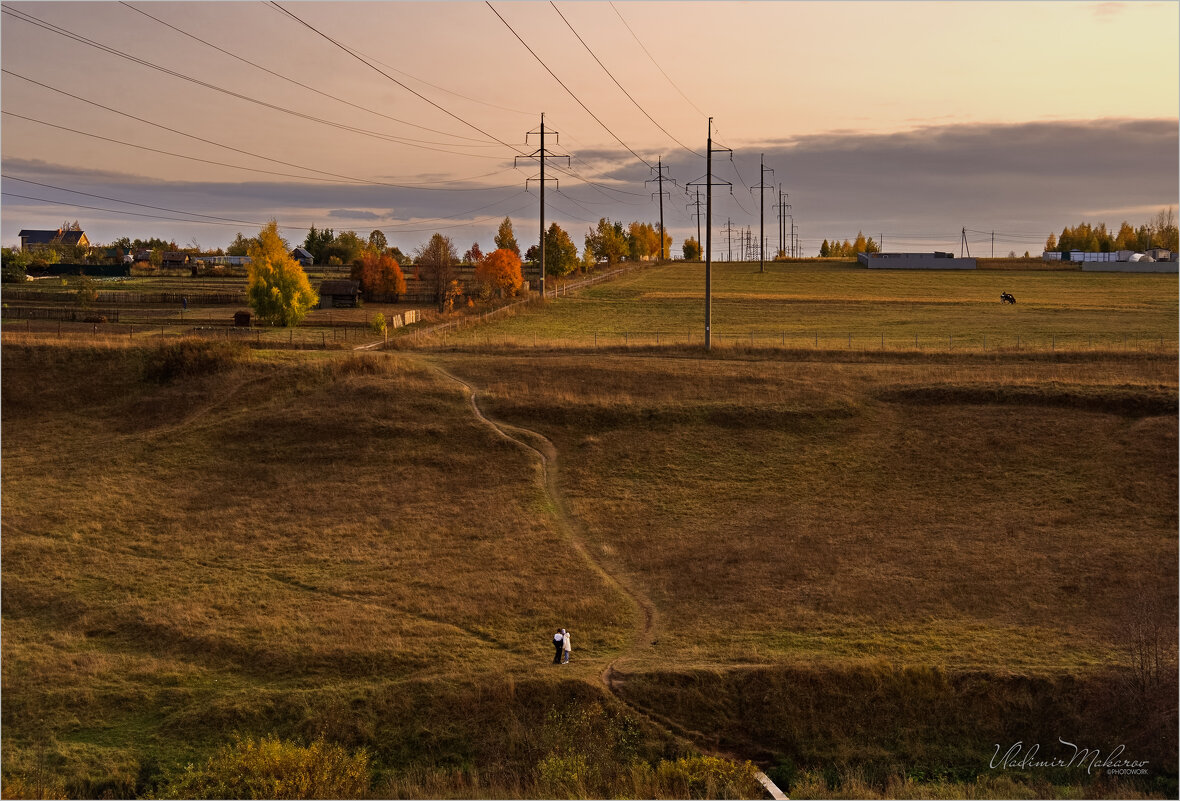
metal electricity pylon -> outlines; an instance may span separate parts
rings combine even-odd
[[[695,200],[689,202],[686,207],[695,209],[689,215],[696,220],[697,226],[697,231],[698,261],[701,256],[700,252],[702,247],[701,242],[701,201],[699,187],[695,192]]]
[[[570,158],[566,155],[547,153],[545,138],[547,133],[544,123],[544,113],[542,113],[540,126],[538,130],[531,131],[526,134],[526,144],[529,136],[539,135],[539,149],[530,155],[524,156],[518,156],[514,158],[514,168],[520,159],[534,159],[539,162],[540,173],[538,178],[526,178],[526,191],[529,181],[538,181],[540,186],[539,197],[539,225],[540,231],[539,250],[540,256],[539,260],[540,274],[539,284],[541,300],[545,300],[545,185],[547,180],[552,181],[559,186],[558,178],[545,178],[545,165],[546,159],[566,159],[568,167]],[[554,141],[558,142],[559,133],[555,131],[547,131],[555,137]]]
[[[665,249],[666,243],[664,224],[663,199],[668,193],[664,192],[663,187],[663,181],[668,180],[676,186],[676,180],[669,178],[665,178],[664,172],[665,168],[662,165],[662,156],[658,162],[657,167],[653,168],[656,173],[656,177],[652,179],[648,179],[644,184],[657,182],[659,186],[657,193],[653,193],[653,197],[659,197],[660,223],[660,260],[666,260],[669,256]]]

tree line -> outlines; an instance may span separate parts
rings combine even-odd
[[[856,239],[851,242],[847,239],[842,242],[835,240],[829,241],[824,238],[819,251],[819,257],[832,257],[855,258],[858,253],[873,253],[880,252],[880,245],[870,237],[866,238],[859,230]]]
[[[1073,227],[1065,226],[1060,235],[1050,233],[1045,244],[1045,251],[1069,252],[1075,250],[1091,252],[1109,252],[1126,250],[1142,252],[1154,248],[1163,248],[1173,252],[1180,250],[1180,241],[1174,209],[1169,207],[1158,212],[1154,217],[1137,227],[1132,226],[1128,221],[1123,221],[1117,232],[1112,233],[1103,222],[1095,226],[1085,221]]]

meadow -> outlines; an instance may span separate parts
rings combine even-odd
[[[364,794],[379,797],[758,797],[739,764],[752,758],[793,797],[1165,797],[1176,792],[1177,372],[1175,348],[820,349],[730,344],[710,353],[682,344],[576,348],[565,335],[612,310],[662,324],[698,305],[677,264],[631,275],[505,319],[386,352],[275,351],[219,342],[85,342],[6,332],[3,347],[3,773],[5,794],[131,797],[200,791],[191,772],[237,737],[327,742],[368,760]],[[1175,277],[1109,285],[1129,276],[1015,275],[1082,318],[1113,333],[1134,310],[1152,337],[1176,316]],[[994,746],[1061,738],[1151,763],[1145,776],[989,768]],[[896,291],[911,315],[935,308],[928,274],[891,285],[885,275],[784,268],[778,286],[808,282],[811,305],[862,316],[855,291]],[[976,322],[1013,311],[986,300],[987,286],[954,276],[946,294]],[[558,625],[574,632],[573,663],[554,668],[549,637]],[[719,321],[755,298],[717,302]]]
[[[1030,270],[919,271],[864,269],[848,263],[769,263],[761,273],[757,263],[718,263],[712,269],[712,336],[714,344],[863,349],[1047,348],[1176,347],[1177,276]],[[562,342],[576,347],[625,344],[702,344],[704,328],[704,265],[679,262],[637,272],[554,301],[561,313],[519,316],[467,331],[466,340],[496,343]],[[1000,292],[1015,294],[1016,305],[1001,305]]]

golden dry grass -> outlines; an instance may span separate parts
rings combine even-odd
[[[128,344],[16,343],[6,337],[3,353],[3,651],[5,776],[33,776],[42,743],[74,793],[102,795],[81,776],[135,789],[150,762],[199,758],[237,731],[330,740],[374,749],[375,786],[411,795],[536,793],[537,721],[550,707],[598,700],[597,674],[628,647],[640,622],[635,604],[579,555],[543,488],[537,458],[475,419],[462,389],[429,367],[432,360],[488,391],[480,405],[511,423],[540,431],[558,446],[561,488],[595,559],[653,602],[658,642],[619,665],[632,679],[622,690],[638,706],[654,702],[692,731],[743,725],[747,692],[734,677],[751,667],[810,671],[840,698],[864,700],[843,670],[867,661],[1004,675],[1078,676],[1127,663],[1118,625],[1137,592],[1176,605],[1176,365],[1165,356],[1104,353],[1090,356],[865,356],[784,360],[756,351],[715,354],[464,353],[370,354],[254,352],[170,382],[143,378],[151,353]],[[861,746],[844,713],[818,722],[800,711],[799,727],[825,745],[810,753],[851,761],[891,744]],[[716,694],[689,710],[662,698],[678,670],[717,672]],[[575,662],[558,675],[549,663],[548,631],[559,624],[575,631]],[[961,712],[969,723],[1003,716],[987,705]],[[649,729],[649,748],[668,740]]]
[[[1071,670],[1118,661],[1109,624],[1126,606],[1133,583],[1174,600],[1176,579],[1176,380],[1174,363],[1165,359],[1118,359],[1075,363],[1011,360],[930,359],[920,363],[828,363],[644,357],[505,356],[499,359],[453,355],[446,362],[490,391],[489,406],[512,423],[536,427],[556,442],[561,454],[565,491],[603,560],[645,586],[661,618],[660,645],[649,654],[652,663],[763,663],[883,657],[899,662],[1010,670]]]

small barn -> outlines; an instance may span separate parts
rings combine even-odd
[[[320,303],[320,309],[341,308],[357,308],[360,292],[360,285],[359,281],[347,279],[324,280],[319,287]]]
[[[302,247],[298,247],[290,252],[290,257],[297,261],[301,266],[306,267],[314,266],[314,257],[309,251]]]

